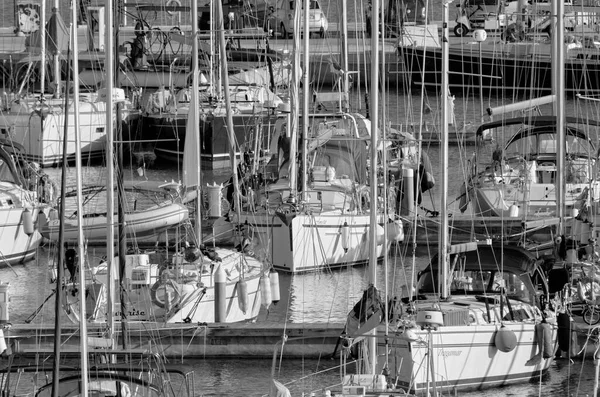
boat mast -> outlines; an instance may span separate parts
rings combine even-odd
[[[290,191],[289,202],[296,203],[298,196],[298,175],[296,158],[298,151],[298,134],[299,112],[299,84],[301,68],[300,63],[300,56],[299,52],[300,48],[300,17],[302,1],[298,1],[294,9],[293,27],[294,26],[292,61],[292,82],[290,85],[290,107],[291,113],[288,118],[288,131],[290,138],[289,165],[289,177]],[[303,58],[305,62],[304,68],[307,68],[308,46],[308,32],[304,38]],[[306,114],[303,119],[307,123],[302,129],[307,128],[308,124],[308,118]],[[308,90],[308,85],[303,87],[304,93]],[[303,95],[303,100],[306,105],[306,99]],[[303,136],[304,142],[308,136]],[[309,108],[305,108],[305,115]],[[304,76],[306,82],[306,73]],[[306,5],[303,9],[306,10]]]
[[[308,171],[308,157],[307,148],[309,128],[309,119],[310,83],[310,79],[309,72],[310,68],[309,63],[309,34],[304,34],[303,41],[303,62],[302,66],[303,80],[303,103],[302,124],[303,122],[302,131],[302,189],[303,201],[306,197],[306,193],[308,188],[308,183],[307,179]],[[309,14],[310,0],[305,1],[303,16],[303,28],[304,32],[309,32]],[[290,156],[292,161],[295,158]],[[295,173],[290,172],[290,176]],[[345,4],[345,0],[341,1]]]
[[[387,121],[385,108],[387,110],[385,83],[381,83],[384,87],[381,99],[381,104],[382,112],[381,116],[382,132],[381,141],[382,139],[381,163],[384,167],[382,185],[383,192],[388,192],[387,164],[387,135],[386,131]],[[383,278],[384,302],[384,314],[389,312],[388,286],[389,284],[388,273],[388,234],[387,225],[384,223],[384,249],[383,262],[384,274]],[[388,370],[389,356],[389,347],[388,343],[389,337],[389,315],[384,315],[385,333],[385,354],[384,369]],[[388,223],[388,198],[386,193],[382,194],[383,204],[383,216],[384,222]],[[381,12],[381,31],[386,33],[386,21],[385,8],[382,3]],[[386,62],[385,51],[382,52],[381,66],[382,70],[386,70]],[[381,40],[382,51],[385,47],[385,34],[382,33]],[[346,65],[344,70],[348,71],[348,66]]]
[[[376,236],[378,223],[377,200],[378,195],[377,164],[378,129],[379,89],[379,9],[380,0],[373,0],[372,5],[373,6],[371,31],[371,57],[372,61],[371,74],[371,81],[372,87],[370,104],[371,114],[370,166],[369,171],[370,195],[373,199],[371,200],[370,217],[369,265],[368,276],[368,283],[374,286],[377,286],[376,271],[378,259],[377,250],[377,238]],[[371,366],[370,373],[375,375],[377,362],[377,343],[376,334],[377,330],[376,328],[371,331],[372,338],[368,338],[369,342],[368,350],[370,355],[369,362]]]
[[[106,44],[105,49],[105,63],[104,67],[106,75],[106,135],[107,139],[106,148],[107,180],[107,264],[108,268],[107,299],[108,312],[107,325],[111,342],[111,348],[115,349],[114,340],[114,334],[115,326],[114,321],[115,295],[115,265],[114,261],[115,255],[115,249],[114,245],[115,239],[114,227],[115,223],[114,210],[114,135],[113,112],[114,101],[112,93],[114,84],[113,54],[114,42],[114,37],[112,33],[115,9],[113,6],[113,0],[105,0],[105,24],[106,28],[105,37]]]
[[[438,252],[440,274],[438,279],[440,283],[440,297],[442,300],[447,298],[449,294],[448,287],[446,282],[448,275],[448,217],[446,216],[448,183],[448,123],[449,119],[448,110],[448,81],[449,59],[448,25],[449,15],[449,5],[453,0],[443,0],[442,7],[442,32],[441,43],[442,55],[441,92],[441,134],[440,157],[441,181],[440,206],[441,214],[439,234],[439,254]]]
[[[343,80],[342,92],[344,96],[341,102],[342,106],[341,111],[345,112],[349,112],[349,76],[348,53],[348,32],[347,23],[348,19],[347,10],[347,0],[341,0],[341,11],[342,15],[341,26],[341,39],[342,59],[341,61],[343,73]],[[305,18],[305,29],[307,29],[308,23]],[[308,11],[304,17],[308,19]]]
[[[57,49],[53,57],[53,63],[54,81],[56,89],[55,90],[54,96],[57,98],[61,96],[60,83],[60,49]],[[60,0],[54,0],[54,9],[58,14],[59,10],[59,4]],[[73,21],[72,19],[71,23],[75,25],[75,32],[77,32],[76,23],[76,19]],[[66,110],[65,113],[66,115]]]
[[[556,96],[556,100],[554,104],[554,113],[556,117],[557,154],[556,175],[556,212],[559,222],[558,229],[561,236],[564,230],[565,203],[563,199],[564,193],[564,170],[566,151],[565,116],[565,108],[564,89],[565,85],[564,60],[564,2],[561,0],[553,0],[552,5],[552,11],[554,18],[554,25],[551,34],[553,42],[553,47],[552,69],[556,71],[553,75],[553,89]]]
[[[75,141],[76,183],[77,197],[78,244],[79,292],[79,305],[80,345],[81,359],[80,366],[82,379],[80,387],[81,395],[88,396],[88,375],[87,318],[85,300],[85,260],[86,256],[84,243],[83,226],[82,169],[80,131],[79,126],[79,78],[77,24],[77,5],[72,4],[71,23],[72,29],[71,34],[73,53],[73,77],[74,85],[73,106]],[[65,111],[65,124],[68,114],[68,108]]]
[[[127,305],[128,301],[126,285],[126,256],[127,246],[125,226],[125,209],[123,185],[123,173],[124,169],[123,160],[123,142],[122,119],[122,104],[117,102],[115,114],[116,121],[115,125],[116,135],[116,153],[117,167],[116,171],[117,207],[118,243],[119,294],[121,329],[121,345],[124,349],[128,349],[128,324],[127,319],[128,313],[128,309]],[[108,26],[107,30],[112,30],[112,26]],[[107,131],[107,133],[112,133],[112,131]]]
[[[194,169],[196,180],[196,210],[195,225],[196,237],[199,247],[202,242],[202,220],[201,211],[202,207],[201,192],[201,165],[200,152],[199,110],[198,106],[199,100],[199,86],[198,75],[199,71],[198,60],[199,53],[198,32],[198,4],[197,0],[192,0],[192,58],[191,62],[192,72],[192,84],[191,107],[190,111],[193,118],[191,127],[193,129],[188,129],[186,135],[186,139],[188,134],[192,133],[194,140],[188,140],[194,144],[193,150],[194,156],[197,160],[194,164],[196,169]],[[211,31],[211,42],[213,33]]]
[[[62,324],[61,320],[62,300],[62,286],[64,270],[65,247],[64,246],[64,230],[65,226],[64,222],[60,222],[59,226],[58,249],[58,253],[56,269],[57,273],[56,275],[55,308],[54,351],[52,397],[58,397],[59,391],[60,368],[61,362],[61,346]],[[68,121],[65,116],[65,122],[63,128],[63,150],[62,155],[60,207],[59,214],[65,214],[66,183],[67,179],[66,172],[67,163],[68,133]],[[68,109],[70,73],[71,69],[67,67],[67,75],[65,95],[65,109]],[[67,63],[70,61],[70,43],[67,52]]]
[[[231,162],[233,173],[234,195],[234,203],[236,211],[241,212],[241,204],[239,187],[237,169],[236,147],[235,140],[235,134],[233,126],[233,120],[231,108],[228,73],[227,74],[228,67],[226,53],[226,45],[224,27],[223,8],[221,0],[216,0],[216,19],[218,32],[219,52],[220,50],[221,75],[225,100],[226,110],[226,119],[227,127],[230,143],[232,149]],[[293,162],[293,158],[290,156],[291,161]]]
[[[40,99],[44,99],[45,87],[45,82],[46,72],[45,68],[46,56],[46,33],[47,35],[46,26],[46,0],[42,0],[41,4],[40,31],[40,60],[41,58],[40,67],[40,93],[41,91]]]

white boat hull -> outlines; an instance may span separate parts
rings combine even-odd
[[[156,241],[156,237],[170,228],[175,227],[188,219],[188,210],[185,205],[176,203],[157,206],[143,211],[125,214],[125,229],[126,237],[138,241]],[[84,217],[83,232],[85,239],[89,242],[106,242],[107,234],[107,218],[105,214],[95,216]],[[43,216],[40,222],[40,233],[46,238],[57,243],[59,236],[60,220],[57,212],[53,210],[54,214],[50,215],[51,220]],[[64,235],[65,241],[76,241],[78,237],[78,224],[76,219],[65,221]],[[114,225],[116,239],[118,236],[118,224]]]
[[[500,351],[494,344],[495,332],[500,328],[499,324],[442,327],[430,333],[426,330],[413,329],[418,341],[396,338],[391,342],[389,372],[398,374],[398,386],[406,390],[419,394],[425,393],[435,385],[438,391],[478,389],[488,387],[497,387],[513,383],[526,382],[545,373],[553,362],[553,351],[550,358],[535,357],[540,352],[534,323],[504,324],[517,335],[517,346],[510,352]],[[379,341],[379,350],[385,349],[385,344]],[[431,339],[431,352],[429,345]]]
[[[24,208],[0,206],[0,267],[25,262],[34,258],[38,247],[43,238],[36,229],[30,236],[24,231],[23,216]],[[37,211],[31,208],[34,226],[37,215]]]
[[[225,310],[223,323],[250,321],[256,319],[260,311],[262,288],[260,279],[269,276],[258,260],[233,250],[217,249],[216,253],[220,256],[221,261],[213,262],[204,257],[199,263],[181,263],[168,271],[177,274],[172,285],[175,289],[162,293],[165,280],[157,265],[149,263],[147,255],[128,255],[125,274],[129,280],[128,286],[126,312],[128,321],[178,323],[216,323],[215,281],[217,269],[220,265],[227,275],[225,285]],[[106,322],[106,289],[107,278],[106,267],[102,266],[88,274],[86,306],[90,321]],[[66,291],[65,313],[74,322],[78,322],[79,297],[69,291],[79,287],[75,284],[70,284]],[[247,289],[245,311],[244,305],[240,303],[240,294],[242,290],[239,283],[242,278],[246,282]],[[117,304],[115,319],[120,320],[120,308]]]
[[[0,139],[22,146],[22,155],[25,160],[35,162],[45,167],[61,165],[63,156],[63,139],[65,135],[65,123],[67,123],[67,161],[75,161],[75,127],[73,107],[72,103],[65,114],[63,100],[47,100],[44,106],[40,105],[38,100],[34,98],[27,98],[13,104],[9,110],[0,111]],[[87,162],[103,158],[106,144],[106,106],[104,102],[95,102],[95,96],[79,102],[79,135],[82,159]],[[123,120],[129,119],[130,115],[125,110]]]
[[[261,246],[275,269],[291,273],[299,273],[367,264],[369,257],[368,237],[370,225],[370,217],[369,213],[358,215],[343,215],[337,211],[309,214],[297,214],[287,226],[279,217],[271,213],[243,214],[239,216],[239,224],[248,224],[257,235]],[[348,243],[346,248],[342,238],[342,229],[347,223]],[[380,242],[377,246],[377,257],[381,258],[385,254],[384,246]],[[378,226],[378,236],[383,236],[383,228]]]

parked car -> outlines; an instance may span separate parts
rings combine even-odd
[[[290,38],[294,33],[294,26],[295,0],[277,0],[276,5],[270,7],[270,11],[265,28],[273,31],[274,35],[279,33],[283,38]],[[324,37],[328,29],[328,21],[322,9],[318,0],[311,0],[309,12],[309,34],[317,33],[320,37]],[[302,30],[304,25],[302,15],[300,25]]]

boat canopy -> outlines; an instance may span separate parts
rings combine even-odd
[[[523,272],[530,273],[534,271],[539,259],[531,252],[524,248],[516,246],[510,245],[492,244],[494,245],[479,245],[476,250],[464,252],[467,262],[467,267],[473,267],[485,270],[499,270],[502,266],[504,270],[511,270],[515,272]],[[430,265],[437,271],[438,261],[438,256],[435,255]]]
[[[507,119],[503,119],[483,124],[477,129],[476,134],[478,136],[482,136],[487,130],[514,125],[520,125],[520,124],[532,126],[552,126],[556,124],[556,116],[522,116],[524,117],[519,117]],[[584,125],[596,127],[600,127],[600,121],[593,120],[574,117],[566,117],[565,120],[566,124],[571,124]]]
[[[505,287],[511,296],[523,301],[529,301],[533,298],[525,291],[532,291],[534,288],[529,276],[534,274],[540,260],[527,250],[521,247],[505,245],[480,245],[476,250],[459,253],[461,259],[454,258],[449,283],[451,292],[466,292],[474,294],[498,292],[501,285]],[[434,293],[438,287],[437,281],[439,264],[438,255],[434,255],[430,265],[423,271],[419,273],[418,293]]]
[[[510,139],[505,149],[505,153],[506,158],[512,158],[522,156],[529,160],[544,158],[544,157],[555,158],[557,153],[557,143],[556,134],[554,128],[545,126],[522,130]],[[573,128],[567,127],[566,142],[566,154],[572,156],[590,158],[596,155],[594,147],[592,143],[582,131]]]
[[[504,150],[505,158],[524,157],[528,160],[547,157],[555,158],[557,153],[556,142],[556,116],[536,116],[534,117],[521,117],[495,121],[481,125],[476,132],[479,137],[487,130],[514,125],[524,125],[528,127],[521,129],[509,139]],[[595,147],[586,133],[572,125],[577,125],[593,127],[600,127],[600,122],[593,120],[588,120],[572,117],[566,117],[566,153],[572,156],[590,158],[596,155]]]

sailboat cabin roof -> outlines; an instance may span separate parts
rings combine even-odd
[[[537,127],[522,129],[509,140],[505,148],[505,155],[509,158],[519,156],[523,156],[531,161],[534,158],[547,156],[556,157],[558,140],[556,138],[556,129],[552,126]],[[567,127],[566,132],[566,154],[582,157],[590,158],[596,155],[594,145],[584,132],[578,129]]]
[[[535,127],[540,127],[544,126],[548,127],[555,126],[557,122],[556,116],[525,116],[506,119],[502,119],[483,124],[477,129],[476,134],[478,136],[482,136],[487,130],[516,125],[525,125]],[[565,117],[565,123],[570,124],[593,127],[600,127],[600,121],[589,119],[585,119],[574,117]]]
[[[519,125],[523,126],[507,141],[504,151],[507,158],[522,156],[529,160],[539,157],[551,156],[555,157],[557,153],[556,124],[556,116],[536,116],[532,117],[522,117],[500,120],[484,124],[478,128],[477,133],[481,137],[486,130]],[[566,153],[573,156],[590,158],[596,156],[596,150],[586,131],[587,128],[600,127],[600,122],[592,120],[586,120],[573,117],[566,117]]]

